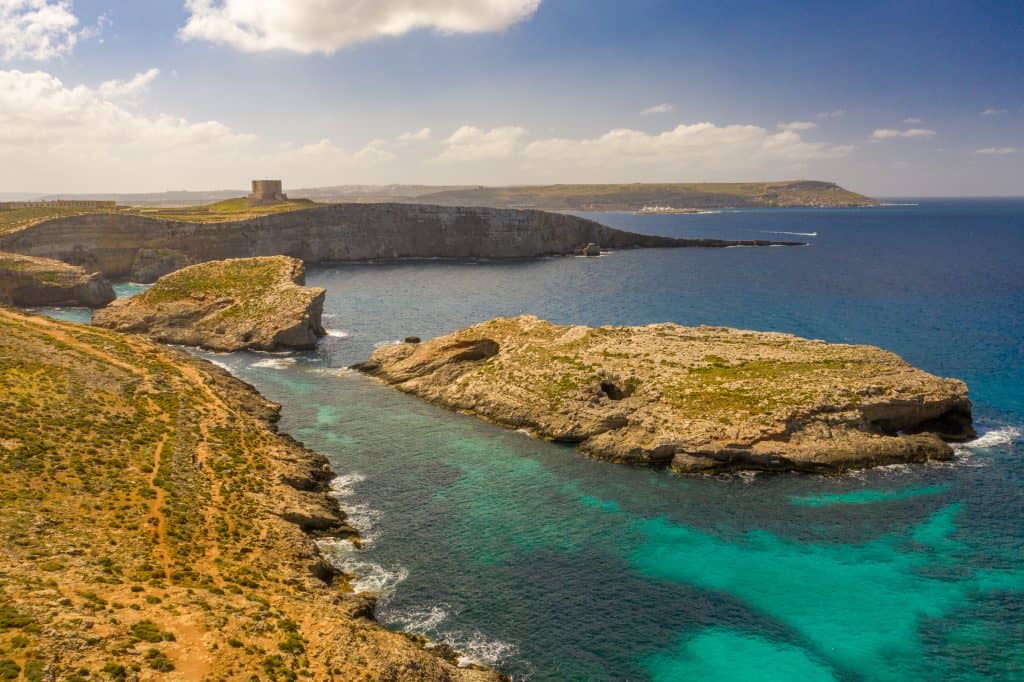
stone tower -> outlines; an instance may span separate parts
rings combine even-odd
[[[282,180],[252,180],[252,192],[248,197],[249,203],[253,205],[287,201],[287,197],[283,192]]]

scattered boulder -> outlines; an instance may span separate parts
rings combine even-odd
[[[407,343],[416,344],[421,343],[421,338],[417,336],[409,336],[405,338],[404,342]]]
[[[5,253],[0,253],[0,304],[24,307],[45,306],[81,306],[95,308],[103,306],[114,300],[116,296],[111,284],[99,273],[91,273],[82,267],[69,265],[55,260]]]
[[[320,321],[325,294],[324,289],[304,287],[304,265],[297,259],[284,256],[269,257],[216,261],[190,266],[161,277],[151,289],[135,296],[118,301],[94,315],[94,325],[125,332],[142,333],[161,342],[197,346],[216,351],[302,349],[312,348],[326,333]]]
[[[577,443],[583,453],[621,463],[666,465],[682,473],[752,470],[832,472],[877,465],[952,458],[950,442],[972,437],[971,406],[964,382],[937,377],[912,367],[896,355],[874,347],[827,343],[789,335],[712,327],[687,328],[672,324],[599,328],[559,326],[528,316],[492,320],[421,344],[398,344],[381,348],[356,368],[425,400],[557,441]]]

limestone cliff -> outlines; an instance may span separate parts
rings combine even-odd
[[[971,437],[971,407],[963,381],[940,378],[914,368],[892,353],[868,346],[830,344],[789,335],[709,327],[687,328],[672,324],[598,328],[557,326],[530,316],[492,320],[422,344],[406,343],[383,347],[357,368],[420,398],[516,428],[525,428],[547,439],[577,443],[586,454],[616,462],[669,465],[678,472],[714,472],[740,470],[838,471],[851,468],[952,457],[952,450],[945,441]]]
[[[145,277],[156,250],[166,259],[195,263],[223,259],[285,254],[312,264],[404,259],[519,259],[571,254],[592,243],[603,249],[654,247],[721,247],[736,245],[796,244],[792,242],[745,241],[735,242],[711,239],[677,239],[624,232],[579,217],[542,211],[393,204],[336,204],[291,211],[233,222],[203,223],[150,218],[131,214],[90,214],[54,219],[0,234],[0,249],[60,260],[98,270],[110,278]]]
[[[39,306],[73,306],[100,307],[115,299],[115,294],[109,282],[101,274],[87,272],[84,268],[49,259],[23,256],[18,254],[0,253],[0,304],[28,307]]]
[[[337,573],[321,557],[313,536],[351,537],[353,532],[327,487],[332,475],[325,459],[275,431],[278,408],[216,366],[140,337],[25,315],[0,307],[0,663],[3,680],[392,680],[397,682],[498,680],[492,671],[459,668],[411,638],[384,629],[373,620],[373,598],[353,593],[348,577]]]
[[[325,334],[321,321],[325,290],[304,287],[304,269],[301,261],[285,256],[214,261],[187,267],[160,278],[152,288],[135,296],[117,301],[96,313],[93,319],[95,325],[123,332],[141,333],[161,342],[203,347],[214,351],[301,349],[312,348],[319,337]]]

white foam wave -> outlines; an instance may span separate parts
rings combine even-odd
[[[333,368],[329,367],[322,367],[318,368],[311,368],[310,371],[314,373],[323,374],[338,377],[349,377],[358,375],[358,372],[348,367]]]
[[[460,653],[457,662],[460,667],[466,667],[470,665],[480,665],[490,667],[497,667],[501,662],[517,652],[517,647],[511,643],[488,638],[478,631],[466,636],[457,635],[445,637],[444,642]]]
[[[991,449],[1010,445],[1021,440],[1023,435],[1021,430],[1015,427],[1009,426],[1000,428],[992,429],[983,433],[977,438],[964,444],[965,447],[971,449]]]
[[[818,231],[810,232],[784,231],[768,231],[762,230],[761,232],[765,234],[771,234],[790,235],[795,236],[818,237]]]
[[[250,367],[279,370],[283,370],[295,365],[296,361],[295,358],[289,357],[280,357],[276,358],[270,358],[253,363]]]
[[[514,433],[520,434],[532,438],[536,438],[535,434],[525,428],[515,429]]]
[[[378,342],[373,345],[374,348],[380,348],[386,346],[393,345],[401,343],[401,341],[397,339],[393,340],[387,340]]]
[[[426,635],[430,635],[435,632],[437,627],[448,618],[447,604],[437,604],[425,609],[416,609],[391,615],[388,619],[389,623],[401,630]]]
[[[325,331],[328,337],[335,338],[346,338],[350,336],[348,332],[338,329],[327,328]]]
[[[211,358],[207,358],[210,363],[228,372],[232,372],[232,368],[227,364],[217,360]]]
[[[316,542],[322,554],[334,567],[346,574],[355,578],[351,584],[356,593],[374,593],[385,597],[394,591],[396,587],[408,577],[408,569],[402,566],[386,567],[363,559],[359,550],[347,539],[321,539]]]
[[[338,498],[350,497],[354,492],[353,487],[358,484],[366,480],[366,476],[358,472],[353,472],[346,474],[337,476],[331,481],[330,486],[331,494]]]

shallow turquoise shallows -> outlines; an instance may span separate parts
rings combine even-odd
[[[383,593],[379,616],[385,623],[450,643],[472,660],[497,666],[520,680],[1024,680],[1024,303],[1024,201],[921,201],[920,205],[871,209],[730,211],[707,215],[644,216],[600,213],[591,217],[622,228],[679,236],[806,239],[809,248],[630,251],[594,259],[570,258],[511,264],[414,263],[311,270],[308,283],[328,289],[325,324],[332,332],[314,353],[207,355],[284,405],[282,428],[329,456],[340,476],[334,485],[342,503],[368,540],[366,549],[325,545],[336,561],[360,576],[358,587]],[[668,321],[785,331],[836,342],[871,343],[895,351],[920,368],[968,381],[982,438],[959,449],[952,463],[891,467],[836,477],[792,475],[690,478],[590,461],[573,451],[427,405],[344,369],[379,345],[410,335],[429,337],[489,318],[527,312],[561,323],[634,324]]]

